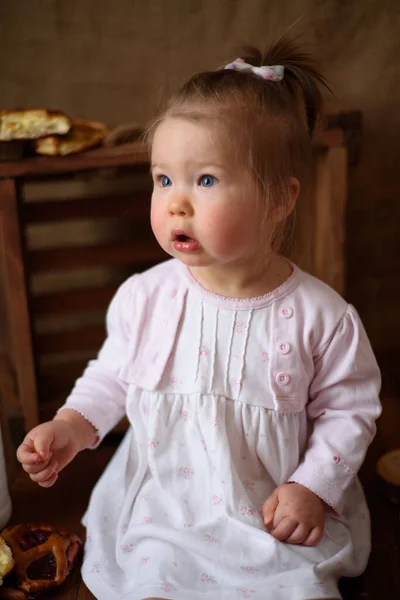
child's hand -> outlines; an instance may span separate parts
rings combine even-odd
[[[262,509],[265,523],[269,529],[270,534],[279,541],[295,544],[301,544],[307,546],[315,546],[321,538],[323,533],[325,510],[325,504],[318,496],[305,487],[297,483],[289,483],[278,487],[265,502]]]
[[[23,469],[29,474],[31,479],[43,487],[51,487],[58,478],[58,473],[73,459],[80,449],[78,440],[71,424],[63,420],[54,420],[42,424],[31,430],[26,436],[23,442],[19,447],[17,451],[17,458],[22,464]]]

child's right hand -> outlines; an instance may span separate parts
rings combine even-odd
[[[61,419],[47,422],[37,426],[28,433],[17,451],[17,458],[21,463],[23,468],[29,475],[31,479],[43,487],[49,487],[53,485],[58,478],[58,474],[66,465],[72,461],[81,448],[78,439],[71,423]]]

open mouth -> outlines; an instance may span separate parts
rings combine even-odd
[[[193,238],[187,235],[185,232],[176,230],[177,231],[173,231],[172,236],[172,241],[174,242],[176,241],[186,243],[193,243],[197,241]]]
[[[194,252],[199,249],[200,245],[199,241],[192,237],[188,235],[188,233],[182,230],[173,230],[171,237],[172,243],[175,249],[180,252],[184,252],[189,253]]]

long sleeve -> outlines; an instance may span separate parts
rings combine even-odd
[[[309,390],[308,416],[311,426],[309,442],[301,462],[289,481],[298,482],[313,491],[340,514],[342,510],[342,499],[344,491],[354,478],[363,461],[368,447],[376,432],[375,421],[381,413],[381,406],[379,401],[380,373],[364,328],[354,308],[349,306],[334,334],[315,359],[315,368],[314,377]]]
[[[98,440],[96,447],[103,438],[118,422],[125,415],[125,406],[128,384],[119,378],[119,372],[123,363],[126,359],[130,336],[129,311],[127,307],[131,293],[132,279],[131,277],[117,291],[109,306],[106,321],[107,337],[95,360],[90,361],[82,376],[77,380],[71,393],[64,404],[60,409],[69,408],[76,410],[92,423],[98,432]]]

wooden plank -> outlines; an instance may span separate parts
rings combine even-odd
[[[148,165],[148,152],[144,145],[139,142],[132,143],[113,147],[105,147],[74,155],[62,157],[45,157],[37,156],[18,161],[0,162],[0,178],[19,177],[25,177],[41,175],[47,175],[112,167],[135,166]]]
[[[117,288],[117,284],[104,287],[80,290],[68,290],[35,296],[31,298],[31,306],[34,316],[40,316],[54,314],[60,314],[90,311],[96,311],[105,310],[109,304]]]
[[[81,581],[77,597],[77,600],[96,600],[96,598],[90,591],[86,586],[83,581]]]
[[[339,129],[331,129],[327,130],[316,130],[314,135],[312,141],[313,146],[317,148],[322,148],[324,149],[343,146],[344,140],[343,131]]]
[[[41,401],[51,400],[62,391],[62,394],[65,390],[70,389],[75,380],[81,376],[87,365],[88,360],[79,359],[59,364],[50,364],[48,365],[39,363],[38,372],[38,384],[40,392]]]
[[[345,274],[344,257],[345,229],[345,213],[347,190],[347,152],[345,147],[338,147],[316,153],[315,161],[315,171],[316,175],[314,196],[315,200],[315,227],[314,231],[315,243],[315,275],[332,287],[342,295],[344,291]]]
[[[51,400],[47,397],[43,399],[46,400],[39,405],[41,421],[44,422],[52,420],[57,412],[64,403],[67,398],[71,392],[73,387],[73,383],[67,388],[66,388],[59,393],[57,398]]]
[[[363,139],[363,116],[361,111],[357,110],[353,110],[349,111],[341,111],[325,115],[325,125],[327,129],[332,128],[342,130],[343,134],[344,142],[348,152],[348,163],[350,167],[357,165],[359,163],[362,151]]]
[[[51,354],[61,354],[67,352],[91,350],[95,351],[99,349],[104,340],[106,335],[104,325],[99,326],[83,327],[83,328],[37,335],[35,342],[36,350],[40,355]]]
[[[7,479],[10,485],[14,480],[17,468],[16,451],[17,447],[12,435],[12,429],[10,425],[13,418],[20,418],[20,405],[19,400],[16,396],[15,377],[8,357],[5,353],[0,353],[0,423],[2,439],[4,451]]]
[[[398,422],[399,410],[397,404],[398,398],[391,399],[385,396],[382,400],[384,409],[381,417],[378,422],[378,433],[368,450],[366,458],[360,472],[360,477],[366,496],[371,517],[372,541],[372,550],[368,566],[365,575],[365,584],[369,599],[382,598],[395,599],[400,598],[400,549],[399,545],[400,533],[399,507],[392,504],[383,496],[377,483],[376,472],[376,462],[384,452],[398,447],[398,427],[394,426]],[[386,438],[386,427],[387,423],[395,436]],[[390,445],[394,442],[394,446]]]
[[[43,361],[39,361],[38,370],[38,374],[39,380],[46,381],[46,379],[54,376],[58,376],[60,381],[66,380],[75,379],[81,375],[87,364],[87,359],[78,359],[61,364],[57,363],[47,364]]]
[[[141,166],[148,164],[149,156],[147,149],[141,142],[134,142],[113,147],[105,147],[74,155],[63,157],[34,157],[21,160],[0,163],[0,178],[17,177],[23,177],[97,169],[110,167]],[[325,148],[343,145],[343,133],[339,128],[317,132],[313,140],[313,144]]]
[[[92,197],[69,200],[65,200],[25,203],[23,206],[23,219],[26,224],[51,222],[54,221],[66,221],[84,219],[90,219],[119,218],[140,220],[144,219],[149,220],[150,209],[151,189],[146,190],[134,190],[128,195]]]
[[[36,388],[30,317],[28,307],[25,266],[23,258],[17,201],[16,183],[13,179],[0,180],[0,258],[2,262],[2,271],[4,279],[4,291],[6,298],[6,307],[12,353],[12,357],[17,379],[19,397],[26,429],[30,429],[38,423],[37,394]]]
[[[28,259],[32,273],[42,273],[48,271],[80,268],[101,266],[102,267],[117,265],[128,265],[147,262],[155,264],[161,260],[166,259],[166,255],[156,242],[134,242],[87,247],[55,248],[43,250],[30,251]]]

